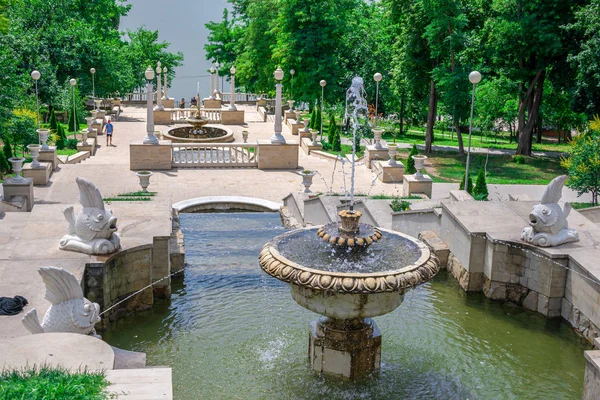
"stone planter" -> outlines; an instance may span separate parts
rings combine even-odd
[[[100,111],[100,107],[101,107],[102,100],[96,99],[98,100],[94,100],[95,105],[96,107],[96,111]]]
[[[41,166],[38,160],[39,154],[41,147],[40,145],[35,144],[31,144],[26,147],[30,150],[30,151],[32,159],[31,167],[34,168],[40,168]]]
[[[293,112],[293,106],[295,102],[294,100],[288,100],[289,110],[291,112]]]
[[[378,151],[379,150],[383,149],[381,142],[382,135],[384,131],[383,129],[373,129],[375,145],[375,147]]]
[[[391,165],[397,165],[395,157],[396,157],[397,151],[397,145],[395,144],[389,144],[389,142],[387,146],[388,148],[389,159],[388,164]]]
[[[316,173],[315,171],[305,170],[298,173],[302,176],[303,180],[302,184],[303,184],[305,188],[304,193],[312,193],[310,189],[310,187],[312,184],[313,178]]]
[[[81,130],[80,133],[82,136],[82,143],[87,143],[88,133],[88,131],[86,130]]]
[[[88,132],[92,132],[93,131],[92,124],[93,120],[94,122],[94,118],[92,117],[86,117],[85,119],[87,123],[88,127],[87,130]]]
[[[95,110],[92,110],[91,112],[93,120],[94,122],[97,118],[97,114],[99,113]]]
[[[37,131],[39,140],[41,145],[41,149],[44,150],[49,150],[47,143],[49,132],[49,130],[43,129],[38,129]]]
[[[423,175],[420,170],[424,168],[424,163],[427,158],[427,156],[419,155],[413,155],[412,157],[415,163],[415,168],[417,171],[414,176],[418,178],[423,177]]]
[[[317,137],[319,132],[316,130],[310,130],[311,135],[312,139],[312,145],[314,146],[318,146]]]
[[[304,125],[303,132],[310,132],[308,125],[310,121],[310,119],[308,118],[303,118],[302,121]]]
[[[21,158],[13,157],[8,159],[8,160],[12,165],[12,169],[15,175],[13,178],[9,179],[10,182],[15,183],[22,183],[26,181],[26,179],[21,176],[21,172],[23,167],[23,163],[25,162],[25,158]]]
[[[146,192],[150,182],[150,177],[154,174],[150,171],[139,171],[135,173],[137,175],[139,179],[139,183],[142,188],[142,192]]]
[[[243,130],[242,133],[243,142],[246,143],[247,143],[248,135],[249,137],[249,132],[245,130]]]

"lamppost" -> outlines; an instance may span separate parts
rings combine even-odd
[[[293,79],[295,74],[295,70],[293,69],[290,70],[291,78],[291,93],[290,95],[292,100],[294,99],[293,92]]]
[[[221,96],[220,95],[219,84],[218,79],[219,81],[219,66],[220,66],[219,62],[217,62],[215,63],[216,71],[216,76],[215,85],[216,87],[214,92],[216,96],[215,96],[218,100]]]
[[[230,101],[230,105],[229,110],[232,111],[237,111],[237,109],[235,105],[235,85],[234,87],[235,81],[235,76],[236,70],[234,66],[233,65],[230,69],[231,79],[231,88]]]
[[[31,72],[31,76],[35,83],[36,103],[36,121],[38,126],[38,130],[40,127],[39,110],[38,89],[38,85],[37,83],[41,76],[41,75],[40,71],[35,70]]]
[[[76,79],[72,78],[69,82],[72,87],[72,91],[73,111],[73,129],[74,137],[76,138],[77,129],[76,128],[76,117],[77,119],[76,112],[75,97],[74,90],[74,86],[77,84]]]
[[[375,119],[375,126],[377,126],[378,118],[378,93],[379,83],[382,79],[382,75],[379,73],[375,73],[374,75],[374,79],[376,83],[376,100]]]
[[[167,87],[167,72],[168,70],[166,66],[165,66],[162,71],[164,76],[164,82],[163,95],[162,99],[164,100],[168,100]]]
[[[153,88],[152,82],[155,76],[154,72],[151,66],[147,66],[149,67],[145,70],[145,77],[147,81],[146,90],[147,88],[147,135],[144,137],[143,142],[145,144],[158,144],[158,138],[154,134],[153,102],[152,98]]]
[[[281,81],[284,77],[284,73],[282,69],[278,66],[274,73],[274,78],[277,80],[276,89],[275,120],[274,128],[275,134],[271,137],[270,142],[273,144],[286,144],[285,138],[281,135],[282,129],[281,113],[282,111],[282,86]]]
[[[92,96],[94,100],[95,98],[95,77],[96,69],[91,67],[90,72],[92,75]]]
[[[214,75],[215,71],[214,67],[212,67],[210,68],[211,80],[210,87],[209,100],[215,100],[215,97],[213,93],[214,89]]]
[[[325,80],[321,80],[320,82],[320,86],[322,87],[321,106],[321,110],[320,114],[321,118],[320,125],[320,139],[322,142],[323,138],[323,111],[324,91],[324,87],[326,86],[326,82]]]
[[[470,120],[469,131],[468,149],[465,176],[465,190],[470,189],[469,180],[469,172],[470,152],[471,146],[472,124],[474,108],[474,100],[476,84],[480,82],[482,78],[481,74],[477,71],[472,71],[469,75],[469,81],[473,84],[472,93],[472,99]]]
[[[155,108],[153,109],[156,111],[163,111],[164,109],[163,104],[162,106],[161,85],[161,74],[162,70],[160,61],[158,61],[156,69],[157,79],[157,87],[156,91],[157,95],[157,104]]]

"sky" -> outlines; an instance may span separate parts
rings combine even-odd
[[[132,30],[143,25],[149,30],[159,30],[159,40],[172,43],[168,50],[174,52],[181,51],[184,55],[184,65],[176,69],[176,78],[171,84],[168,92],[169,97],[177,99],[176,104],[184,96],[189,103],[190,98],[196,94],[197,88],[197,82],[200,82],[200,94],[202,98],[207,97],[210,90],[210,76],[206,71],[212,66],[205,58],[204,47],[208,33],[204,24],[210,21],[221,21],[223,9],[229,6],[226,0],[128,0],[127,3],[132,5],[129,14],[121,20],[120,31]]]

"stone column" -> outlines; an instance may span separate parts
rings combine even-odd
[[[164,84],[163,95],[162,99],[164,100],[168,100],[167,85],[167,67],[165,67],[163,68],[164,80]]]
[[[143,141],[144,144],[158,144],[158,138],[154,134],[154,114],[152,106],[153,102],[152,98],[153,86],[149,80],[146,87],[147,89],[147,134]]]
[[[276,86],[276,93],[275,116],[274,128],[275,134],[271,137],[270,142],[273,144],[286,144],[285,138],[281,135],[282,129],[282,85],[280,80],[278,80]]]
[[[235,74],[232,74],[231,77],[231,88],[230,101],[230,105],[229,110],[232,111],[237,111],[237,109],[235,105],[235,89],[234,85],[235,81]]]
[[[162,70],[159,62],[158,61],[158,65],[156,69],[157,76],[157,91],[156,89],[157,97],[157,104],[155,108],[153,109],[156,111],[163,111],[164,109],[163,104],[162,106],[161,89],[161,74]]]
[[[210,91],[208,99],[210,100],[214,100],[215,98],[213,93],[214,89],[214,68],[211,67],[210,72],[211,76],[210,74],[211,81],[210,79]]]

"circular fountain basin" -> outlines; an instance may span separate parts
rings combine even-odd
[[[163,137],[167,140],[170,140],[174,143],[219,143],[234,142],[233,131],[227,128],[208,124],[202,127],[202,134],[195,134],[193,133],[196,128],[192,126],[184,126],[171,129],[166,133],[163,133]]]
[[[381,229],[382,237],[377,244],[369,247],[365,252],[341,254],[319,238],[315,232],[322,227],[311,227],[291,231],[275,238],[264,246],[259,257],[260,266],[267,274],[290,284],[293,299],[300,305],[312,311],[334,319],[345,319],[368,318],[383,315],[392,311],[402,303],[404,293],[409,289],[417,286],[433,278],[439,270],[439,263],[436,257],[424,243],[410,236],[397,232]]]

